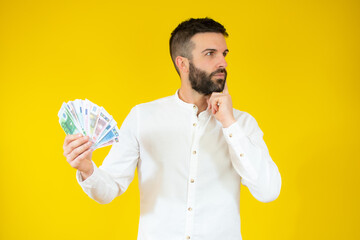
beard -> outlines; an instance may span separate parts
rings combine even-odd
[[[206,72],[202,70],[197,68],[190,62],[189,63],[189,80],[193,89],[197,92],[204,95],[209,95],[213,93],[214,92],[222,92],[224,88],[227,76],[227,72],[226,69],[222,68],[218,69],[215,71],[209,74]],[[218,78],[213,81],[212,78],[219,73],[224,73],[224,78]]]

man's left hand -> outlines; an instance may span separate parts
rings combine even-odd
[[[222,93],[214,92],[212,94],[208,100],[208,109],[210,109],[215,118],[222,124],[224,128],[226,128],[233,124],[236,121],[233,114],[233,110],[231,97],[229,94],[227,84],[226,82],[225,85],[224,89]]]

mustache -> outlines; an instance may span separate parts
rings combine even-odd
[[[226,77],[227,73],[226,69],[222,68],[219,69],[218,69],[210,74],[210,78],[211,77],[219,73],[224,73]]]

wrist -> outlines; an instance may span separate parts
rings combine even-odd
[[[94,170],[92,164],[89,170],[86,170],[80,171],[81,176],[83,180],[85,180],[93,174]]]
[[[235,118],[233,117],[231,118],[226,120],[222,123],[223,127],[223,128],[227,128],[231,126],[232,124],[236,122]]]

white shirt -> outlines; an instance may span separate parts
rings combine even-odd
[[[102,204],[109,203],[116,197],[124,193],[134,176],[134,172],[137,166],[140,192],[140,216],[138,234],[138,240],[238,240],[242,239],[240,229],[240,183],[248,187],[253,196],[261,202],[269,202],[274,200],[278,197],[281,187],[281,178],[277,167],[270,157],[267,147],[263,139],[263,134],[256,121],[250,114],[234,109],[234,115],[237,122],[225,129],[212,115],[210,111],[203,111],[197,116],[198,109],[196,105],[183,102],[176,93],[175,95],[135,106],[124,121],[120,129],[119,142],[113,145],[109,153],[99,168],[94,163],[94,173],[83,182],[78,171],[77,180],[85,192],[93,199]]]

